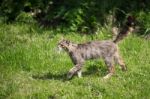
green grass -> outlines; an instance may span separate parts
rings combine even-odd
[[[128,72],[122,72],[119,68],[119,66],[116,66],[116,74],[112,78],[107,80],[103,80],[102,78],[106,73],[106,66],[102,60],[93,60],[87,61],[83,69],[83,78],[79,78],[76,76],[70,80],[65,80],[67,71],[73,66],[68,55],[63,52],[59,54],[57,51],[57,44],[59,40],[62,36],[75,42],[84,42],[93,40],[97,40],[110,39],[110,33],[104,28],[95,35],[81,35],[77,33],[62,33],[58,30],[53,31],[49,29],[43,29],[33,25],[22,24],[16,23],[18,24],[11,24],[7,25],[3,24],[0,25],[0,99],[149,99],[150,95],[150,72],[149,74],[150,66],[150,41],[148,41],[135,35],[132,35],[128,37],[119,44],[120,51],[128,67]]]

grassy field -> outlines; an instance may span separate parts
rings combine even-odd
[[[83,69],[83,78],[79,78],[76,76],[70,80],[66,80],[66,74],[73,65],[68,55],[64,52],[58,54],[57,48],[57,44],[62,36],[73,41],[78,43],[83,42],[94,40],[111,39],[111,34],[104,28],[95,35],[81,35],[77,33],[60,33],[65,31],[57,30],[53,31],[49,29],[43,29],[33,25],[17,23],[18,24],[13,24],[6,25],[4,24],[0,24],[0,99],[149,99],[150,97],[150,60],[150,41],[144,39],[135,35],[131,35],[124,40],[119,44],[121,54],[126,62],[128,68],[128,72],[122,72],[119,68],[119,66],[116,66],[116,73],[112,78],[107,80],[103,80],[102,78],[106,73],[107,68],[102,60],[93,60],[87,61]]]

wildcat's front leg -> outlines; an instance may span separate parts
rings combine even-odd
[[[82,64],[78,64],[76,65],[71,69],[70,70],[67,75],[67,78],[70,79],[71,79],[74,74],[78,73],[78,76],[82,76],[81,75],[80,73]]]
[[[102,78],[106,79],[110,78],[114,73],[115,70],[113,62],[113,57],[109,56],[110,57],[105,57],[105,64],[107,65],[108,69],[108,74]]]

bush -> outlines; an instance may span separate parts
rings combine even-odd
[[[139,30],[142,30],[138,33],[146,35],[150,33],[150,12],[146,12],[142,11],[138,13],[137,14],[137,19],[139,23],[139,26],[142,28]]]
[[[9,2],[4,0],[1,4],[0,10],[0,14],[7,17],[5,18],[8,22],[18,20],[24,20],[22,21],[30,20],[31,16],[29,16],[22,11],[28,12],[32,12],[35,14],[35,18],[41,25],[46,26],[57,27],[61,26],[62,27],[67,28],[72,31],[78,31],[84,33],[95,33],[100,25],[105,25],[105,24],[109,25],[114,24],[113,21],[108,21],[109,19],[112,20],[109,16],[111,15],[116,18],[118,23],[123,24],[121,23],[128,14],[138,13],[142,11],[144,13],[150,9],[150,4],[148,0],[123,0],[113,0],[115,1],[109,0],[81,0],[83,1],[75,0],[32,0],[28,1],[24,0],[18,1],[20,0],[9,0]],[[138,18],[140,17],[141,22],[145,20],[146,19],[141,17],[145,17],[147,16],[143,14],[138,14]],[[144,29],[147,29],[147,26],[144,25]]]
[[[18,22],[29,23],[36,23],[36,19],[35,21],[31,13],[29,13],[21,12],[16,18],[17,23]]]

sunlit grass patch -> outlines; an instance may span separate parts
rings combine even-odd
[[[55,99],[75,99],[79,98],[84,99],[106,99],[104,98],[113,99],[131,99],[129,98],[138,99],[142,99],[140,98],[149,99],[150,81],[149,83],[150,76],[149,72],[150,66],[149,67],[150,61],[150,41],[144,39],[135,35],[131,35],[122,41],[119,45],[120,52],[128,68],[128,72],[122,72],[117,64],[116,68],[116,73],[112,78],[107,80],[103,80],[102,77],[106,74],[107,68],[103,60],[91,60],[86,62],[83,68],[83,78],[74,77],[70,80],[66,80],[66,75],[68,71],[73,65],[69,57],[65,51],[59,53],[57,48],[57,44],[62,37],[70,40],[76,43],[80,43],[95,40],[111,39],[107,34],[103,35],[101,31],[97,34],[89,35],[84,35],[77,33],[67,33],[67,35],[62,34],[56,31],[51,31],[47,29],[37,28],[36,26],[30,27],[33,25],[8,24],[10,25],[1,25],[0,30],[0,78],[0,98],[3,99],[7,98],[8,99],[27,99],[31,98],[35,99],[48,99],[46,98]],[[103,30],[104,34],[108,30]]]

